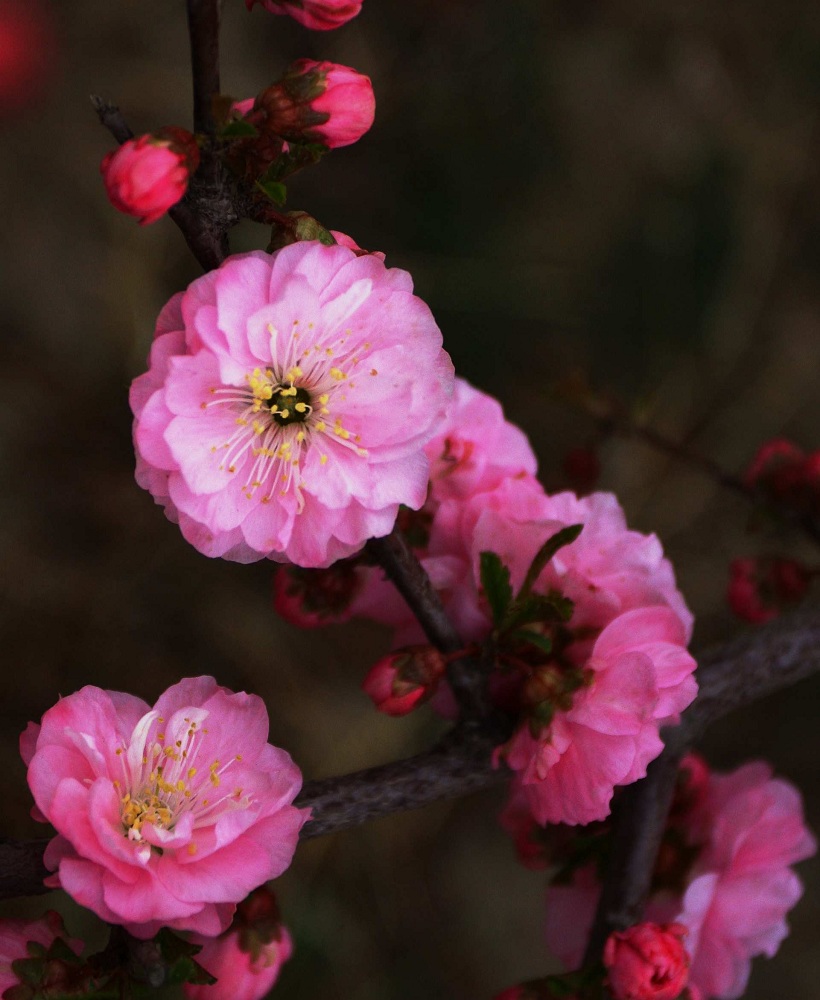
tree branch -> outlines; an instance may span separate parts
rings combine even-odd
[[[389,536],[369,540],[367,550],[379,564],[396,587],[421,625],[430,643],[443,653],[455,653],[464,648],[464,643],[448,616],[439,595],[435,590],[427,573],[399,531],[395,528]],[[494,713],[486,691],[487,664],[477,662],[474,657],[466,656],[448,663],[447,678],[465,717],[487,718]]]
[[[213,114],[213,99],[220,91],[219,43],[221,10],[221,0],[186,0],[193,80],[194,130],[212,136],[215,132],[216,125]]]
[[[641,919],[649,893],[651,879],[674,790],[680,758],[713,721],[820,671],[820,615],[816,606],[806,606],[761,628],[750,630],[727,644],[707,651],[699,658],[698,678],[701,689],[696,700],[684,714],[681,725],[664,731],[665,751],[648,768],[647,777],[624,790],[613,816],[613,847],[584,963],[599,961],[605,940],[613,930],[622,930]]]
[[[806,607],[705,653],[701,658],[699,697],[685,714],[680,726],[665,731],[666,751],[650,767],[648,777],[625,790],[620,797],[631,805],[617,811],[615,837],[620,846],[605,881],[606,909],[599,914],[598,939],[606,927],[613,929],[642,908],[655,857],[648,856],[666,819],[664,801],[677,768],[673,763],[709,724],[730,712],[820,672],[820,613],[816,607]],[[326,835],[354,826],[373,818],[473,792],[502,779],[504,772],[493,770],[490,757],[499,740],[495,734],[467,726],[459,727],[429,752],[397,762],[338,777],[306,783],[296,804],[313,808],[314,818],[304,827],[303,838]],[[47,840],[23,841],[0,841],[0,899],[45,892],[42,858]],[[642,831],[638,839],[630,840],[629,829]],[[637,890],[628,888],[634,878]]]

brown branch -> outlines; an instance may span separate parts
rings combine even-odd
[[[219,44],[221,9],[221,0],[186,0],[193,80],[194,130],[211,136],[215,133],[216,125],[213,113],[213,98],[220,93]]]
[[[627,824],[643,833],[631,851],[626,826],[619,836],[623,849],[606,878],[606,927],[623,926],[624,914],[639,912],[643,904],[629,888],[629,879],[647,887],[646,870],[651,871],[655,859],[647,854],[665,820],[663,790],[674,774],[673,760],[716,719],[820,671],[820,611],[809,606],[706,652],[701,658],[699,695],[679,726],[664,733],[668,749],[650,768],[649,776],[621,794],[632,806],[620,810],[615,825]],[[461,726],[431,751],[405,760],[338,777],[306,783],[296,803],[314,808],[314,817],[304,829],[303,838],[330,834],[390,813],[419,807],[440,799],[454,798],[489,785],[501,779],[502,772],[494,771],[489,758],[498,740],[495,734]],[[47,841],[0,841],[0,898],[44,893],[42,857]]]
[[[301,835],[303,839],[317,837],[363,823],[368,820],[426,805],[439,800],[459,797],[484,788],[503,779],[506,771],[492,768],[491,754],[498,741],[496,736],[464,728],[457,728],[435,748],[417,756],[350,774],[307,783],[295,804],[312,807],[314,818],[306,824]]]
[[[651,878],[673,794],[678,765],[687,748],[700,737],[709,724],[735,710],[792,685],[820,671],[820,616],[816,607],[808,606],[758,629],[752,629],[727,644],[709,650],[699,658],[699,695],[677,728],[664,731],[666,747],[662,755],[650,765],[646,778],[630,786],[621,794],[618,808],[613,814],[613,848],[585,958],[587,964],[599,960],[605,940],[611,931],[623,929],[639,920],[648,898]]]
[[[369,540],[367,550],[379,564],[396,587],[421,625],[430,643],[444,653],[456,653],[464,648],[464,643],[448,616],[439,595],[435,590],[427,573],[397,528],[389,536]],[[494,713],[486,691],[488,671],[486,664],[477,662],[474,657],[466,656],[448,663],[447,678],[464,715],[471,718],[487,718]]]

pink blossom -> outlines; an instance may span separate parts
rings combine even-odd
[[[441,335],[426,305],[413,295],[410,275],[343,247],[301,241],[269,255],[260,251],[232,257],[170,301],[160,317],[148,372],[132,384],[138,482],[149,490],[199,552],[246,562],[266,557],[307,567],[323,567],[360,549],[367,539],[390,533],[401,503],[416,510],[424,503],[429,467],[423,449],[437,428],[453,385],[452,363],[441,347]]]
[[[289,66],[282,78],[258,95],[251,110],[245,112],[245,117],[262,135],[269,134],[293,142],[312,141],[334,149],[357,142],[372,126],[375,113],[375,99],[370,79],[352,68],[326,61],[300,59]]]
[[[445,671],[445,659],[439,651],[428,645],[417,645],[394,651],[381,659],[371,668],[362,685],[363,690],[372,700],[379,711],[392,716],[406,715],[432,696]]]
[[[227,928],[237,902],[263,882],[278,876],[288,867],[307,813],[290,805],[301,787],[301,774],[286,752],[267,744],[268,720],[263,702],[257,696],[231,693],[208,676],[180,681],[163,694],[153,708],[138,698],[89,686],[63,699],[45,713],[38,732],[30,726],[20,744],[28,769],[28,781],[39,811],[58,831],[45,853],[45,865],[54,872],[47,884],[65,889],[74,899],[110,923],[123,924],[137,937],[151,937],[162,925],[212,936]]]
[[[678,920],[690,929],[689,946],[692,957],[691,980],[705,996],[729,1000],[742,996],[749,977],[751,958],[761,954],[772,957],[789,931],[784,917],[802,896],[802,884],[789,866],[815,853],[817,843],[804,824],[800,793],[783,779],[773,779],[771,769],[764,763],[751,763],[728,775],[713,775],[701,815],[692,820],[708,830],[709,838],[695,864],[683,900]]]
[[[339,27],[357,15],[361,11],[362,0],[246,0],[246,5],[249,10],[257,3],[261,3],[264,8],[274,14],[288,14],[305,27],[315,30],[329,30]]]
[[[689,956],[683,943],[688,930],[680,924],[661,925],[645,921],[622,932],[613,932],[606,942],[603,958],[608,973],[607,982],[614,1000],[677,1000],[688,982]]]
[[[12,962],[29,957],[28,944],[33,941],[48,949],[59,936],[79,956],[85,946],[81,940],[67,937],[60,915],[53,911],[48,911],[43,917],[32,921],[27,921],[12,919],[0,919],[0,995],[10,988],[19,984],[20,981],[12,969]]]
[[[183,993],[188,1000],[259,1000],[267,994],[277,980],[282,966],[291,956],[293,949],[291,937],[285,928],[281,928],[280,936],[249,950],[242,947],[242,939],[240,931],[235,930],[216,938],[206,938],[194,937],[194,942],[203,946],[202,951],[196,955],[195,961],[218,980],[211,985],[199,985],[187,984],[183,985]]]
[[[232,113],[239,117],[243,117],[249,113],[254,105],[256,98],[252,97],[233,102],[230,109]]]
[[[709,774],[696,763],[694,777],[679,788],[653,878],[657,888],[645,912],[649,920],[680,923],[688,929],[686,947],[691,957],[690,995],[721,1000],[734,1000],[745,991],[753,956],[764,954],[771,958],[789,931],[784,918],[802,895],[802,885],[790,866],[814,853],[817,844],[805,825],[798,791],[786,781],[772,778],[771,769],[764,763],[751,763],[728,775]],[[569,883],[552,885],[548,890],[546,935],[549,948],[571,969],[579,966],[601,890],[594,867],[589,865],[575,871]],[[691,761],[683,764],[691,771]]]
[[[193,136],[181,129],[167,129],[160,133],[144,135],[127,141],[115,151],[108,153],[102,160],[101,171],[109,199],[118,210],[137,217],[142,225],[156,221],[184,196],[190,176],[198,165],[199,155]]]

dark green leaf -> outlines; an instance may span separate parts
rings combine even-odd
[[[275,204],[280,207],[285,204],[287,193],[286,186],[282,183],[278,181],[260,181],[256,182],[259,189]]]
[[[529,595],[533,586],[548,563],[561,548],[575,541],[583,528],[583,524],[577,524],[562,529],[552,536],[544,543],[535,556],[530,566],[518,595],[519,599]]]
[[[533,594],[526,596],[523,600],[519,597],[510,605],[502,625],[503,631],[510,631],[532,623],[561,623],[569,621],[575,606],[572,601],[555,592],[551,592],[547,595]]]
[[[552,653],[552,641],[550,637],[530,630],[520,629],[513,633],[513,638],[523,642],[529,643],[548,655]]]
[[[494,624],[499,628],[505,617],[512,598],[512,592],[509,569],[504,566],[499,556],[491,551],[480,552],[480,574],[481,584],[491,609]]]

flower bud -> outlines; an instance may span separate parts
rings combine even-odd
[[[359,560],[352,558],[339,560],[325,569],[304,569],[291,565],[278,567],[274,576],[274,607],[278,614],[291,624],[304,628],[314,628],[329,624],[342,623],[350,618],[350,605],[361,585],[356,570]]]
[[[341,26],[359,13],[362,5],[362,0],[246,0],[246,5],[249,10],[257,3],[261,3],[264,8],[273,14],[288,14],[305,27],[315,30],[329,30]]]
[[[263,134],[272,133],[291,142],[312,141],[334,149],[356,142],[372,126],[375,110],[375,100],[370,79],[350,68],[325,61],[303,59],[295,62],[287,69],[282,79],[261,93],[246,118]]]
[[[379,660],[369,672],[361,687],[373,701],[378,710],[392,716],[406,715],[433,695],[445,671],[445,659],[439,651],[428,645],[417,645],[398,650]]]
[[[626,931],[612,933],[605,944],[603,960],[608,972],[608,985],[614,1000],[677,1000],[687,986],[690,960],[682,941],[688,929],[680,924],[659,925],[647,922],[630,927]]]
[[[103,159],[100,168],[110,201],[120,211],[137,217],[142,225],[156,221],[185,195],[190,175],[198,168],[199,152],[193,135],[183,129],[171,126],[127,141],[118,150],[108,153]]]
[[[738,617],[756,624],[764,623],[777,617],[784,609],[800,600],[808,589],[812,576],[807,568],[794,560],[778,557],[735,558],[730,565],[730,578],[727,590],[727,600],[731,609]]]
[[[768,494],[781,498],[789,493],[800,476],[805,456],[802,449],[787,439],[772,439],[761,446],[744,474],[744,481],[748,486],[761,489]]]

